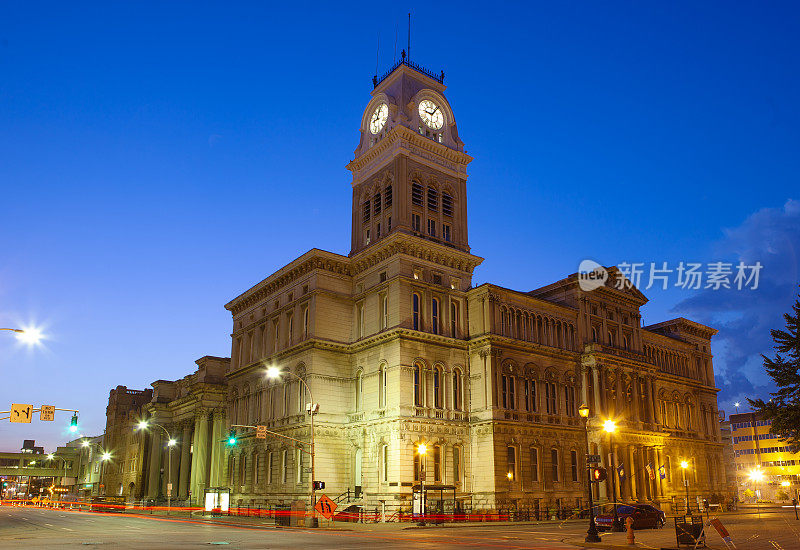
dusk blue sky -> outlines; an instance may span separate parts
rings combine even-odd
[[[388,3],[157,3],[40,4],[8,2],[0,10],[0,326],[43,325],[49,338],[41,349],[28,350],[0,332],[0,405],[20,402],[80,409],[82,433],[102,434],[109,389],[119,385],[142,389],[157,379],[176,379],[191,373],[199,356],[230,354],[231,319],[223,304],[312,247],[349,253],[351,182],[346,166],[357,144],[360,118],[371,92],[379,37],[378,72],[384,72],[405,45],[407,11],[413,11],[412,60],[446,76],[447,94],[472,163],[468,183],[471,251],[486,258],[473,279],[527,291],[572,274],[585,257],[609,266],[621,262],[762,261],[760,290],[727,292],[641,289],[651,300],[642,311],[647,324],[683,315],[720,328],[713,345],[721,408],[732,412],[732,400],[769,392],[758,354],[772,352],[768,329],[780,326],[798,288],[800,232],[800,95],[798,6],[788,3],[694,2]],[[15,450],[29,437],[51,448],[68,440],[64,413],[54,423],[0,424],[0,450]]]

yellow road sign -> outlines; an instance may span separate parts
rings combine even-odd
[[[33,409],[32,405],[28,404],[12,404],[10,418],[10,422],[21,423],[31,423]]]
[[[49,405],[42,405],[40,412],[40,421],[54,421],[55,410],[55,406]]]
[[[259,426],[255,427],[257,428],[256,437],[259,439],[266,439],[267,432],[267,428],[268,427],[259,425]]]

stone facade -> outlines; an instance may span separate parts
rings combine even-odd
[[[725,486],[709,340],[716,330],[682,318],[643,327],[639,310],[648,300],[632,285],[617,289],[610,283],[591,292],[581,291],[576,274],[532,292],[519,292],[491,284],[472,286],[473,271],[484,259],[472,254],[468,243],[466,173],[469,162],[440,79],[402,63],[376,85],[362,117],[360,141],[348,168],[353,176],[351,252],[348,256],[312,249],[225,305],[232,315],[232,354],[217,382],[204,386],[210,397],[189,397],[191,383],[158,382],[146,413],[172,426],[183,423],[183,439],[194,438],[190,471],[193,497],[209,486],[229,487],[233,505],[264,506],[309,499],[310,403],[314,402],[315,479],[326,482],[326,493],[333,497],[349,491],[355,502],[370,508],[410,511],[413,490],[423,481],[430,490],[429,505],[445,510],[568,508],[584,505],[586,496],[586,437],[578,406],[589,405],[590,452],[607,457],[611,443],[629,475],[618,486],[620,501],[670,502],[684,494],[677,462],[691,461],[694,493],[710,494]],[[231,425],[259,425],[302,442],[300,450],[292,441],[272,436],[258,440],[253,430],[239,428],[237,445],[226,445],[223,438]],[[157,495],[164,449],[152,442],[147,494]],[[606,418],[616,419],[620,428],[612,443],[599,427]],[[604,483],[594,489],[600,501],[610,499],[610,490]],[[269,366],[283,371],[281,379],[266,378]],[[431,101],[429,125],[418,105]],[[430,451],[422,458],[416,451],[423,442]]]

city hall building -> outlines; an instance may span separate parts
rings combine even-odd
[[[585,431],[578,409],[583,402],[590,407],[588,451],[608,459],[611,444],[624,473],[617,484],[620,501],[670,503],[684,498],[684,472],[693,496],[724,492],[725,481],[710,341],[716,330],[682,318],[643,327],[640,310],[648,299],[632,285],[616,288],[612,280],[592,291],[581,290],[576,273],[535,291],[515,291],[496,284],[472,285],[473,272],[483,261],[469,246],[467,195],[467,156],[442,78],[404,59],[378,79],[363,112],[354,158],[346,165],[352,174],[352,235],[349,255],[312,249],[224,305],[232,316],[232,358],[203,357],[196,372],[179,381],[156,381],[150,399],[135,416],[126,407],[124,425],[129,431],[140,414],[165,427],[114,439],[122,443],[114,452],[136,471],[107,485],[133,497],[164,498],[170,475],[173,497],[200,503],[209,487],[230,491],[232,506],[268,506],[309,499],[311,418],[314,409],[315,475],[331,498],[350,492],[347,501],[375,509],[411,511],[414,493],[425,484],[430,506],[443,510],[547,509],[585,506],[587,498]],[[230,425],[260,425],[303,443],[277,437],[256,438],[255,430],[238,428],[236,445],[227,442]],[[594,495],[602,501],[612,498],[610,484],[600,483]],[[613,440],[601,429],[606,418],[618,421]],[[170,454],[166,447],[166,431],[178,441]],[[269,366],[283,372],[279,379],[266,376]],[[678,466],[682,460],[691,465],[686,473]]]

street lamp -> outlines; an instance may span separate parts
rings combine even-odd
[[[272,366],[267,369],[266,373],[267,377],[275,379],[279,378],[283,374],[287,374],[296,378],[303,386],[308,393],[311,400],[310,408],[308,410],[310,417],[310,446],[311,468],[310,490],[311,494],[311,513],[313,519],[314,509],[316,503],[315,492],[316,488],[315,483],[315,450],[314,427],[314,414],[316,413],[313,395],[309,386],[305,380],[291,371],[282,371],[277,366]]]
[[[609,437],[609,448],[611,455],[611,472],[613,499],[613,519],[611,529],[614,532],[623,532],[622,524],[618,516],[617,507],[616,475],[615,455],[613,445],[613,433],[616,431],[617,427],[616,423],[612,420],[609,419],[604,422],[603,427],[604,431],[608,433]]]
[[[63,476],[61,481],[61,485],[64,486],[64,478],[66,478],[67,470],[67,463],[65,458],[60,456],[55,455],[54,453],[51,453],[47,455],[48,460],[53,460],[57,458],[61,460],[63,460],[62,461],[64,465],[64,476]]]
[[[420,525],[424,526],[425,524],[426,502],[424,486],[425,476],[425,459],[427,452],[427,445],[424,443],[419,443],[417,447],[417,453],[420,457],[419,461],[420,467],[420,486],[421,504],[420,508],[422,520],[421,519]]]
[[[111,453],[107,452],[103,452],[101,456],[101,460],[102,464],[100,484],[103,491],[103,495],[107,494],[106,488],[104,483],[106,464],[111,458]]]
[[[141,420],[138,424],[136,430],[145,430],[149,425],[150,423],[162,429],[167,437],[168,457],[168,468],[167,491],[168,514],[171,510],[171,495],[172,491],[171,470],[171,462],[172,448],[176,445],[176,441],[165,427],[158,423],[146,420]]]
[[[590,470],[588,460],[586,464],[587,474],[587,482],[589,497],[589,507],[590,517],[589,526],[585,540],[587,542],[601,542],[601,539],[597,531],[593,507],[593,495],[591,475],[589,474]],[[589,451],[588,416],[590,411],[588,406],[583,404],[579,407],[578,411],[580,415],[584,420],[584,424],[586,441],[586,453],[588,457]]]
[[[32,346],[38,344],[43,337],[40,329],[32,327],[24,329],[10,328],[0,328],[0,331],[9,331],[14,333],[18,341]]]
[[[760,519],[760,509],[758,489],[758,484],[763,478],[763,472],[759,469],[755,469],[750,471],[749,475],[750,479],[754,482],[756,499],[757,509],[758,518]]]
[[[740,401],[739,403],[738,401],[734,403],[734,407],[736,408],[737,415],[739,412]]]
[[[689,497],[689,488],[687,474],[687,470],[689,467],[689,463],[685,460],[683,460],[679,463],[683,473],[683,478],[684,484],[686,491],[686,513],[687,515],[691,513]]]

